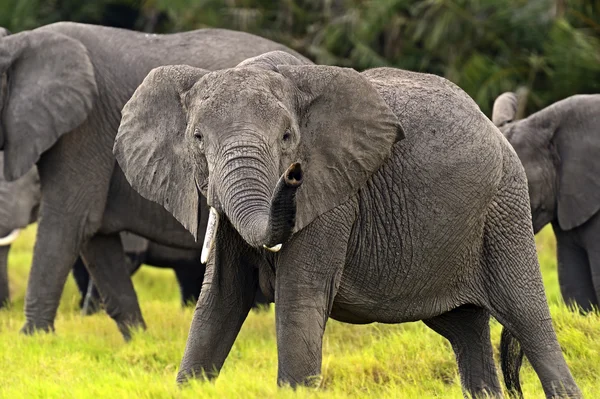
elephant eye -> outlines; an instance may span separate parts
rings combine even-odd
[[[284,142],[285,141],[289,141],[291,139],[292,135],[291,130],[290,128],[286,128],[282,138]]]
[[[195,128],[194,131],[194,135],[197,139],[202,140],[203,137],[202,134],[198,128]]]

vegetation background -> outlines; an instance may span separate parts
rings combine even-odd
[[[16,32],[63,20],[67,20],[164,33],[208,27],[228,28],[252,32],[289,45],[319,63],[348,66],[361,70],[382,65],[438,74],[455,82],[475,99],[489,117],[494,99],[503,91],[517,90],[523,100],[520,115],[529,114],[571,94],[600,92],[600,0],[222,0],[0,0],[0,25]],[[360,397],[395,398],[462,397],[454,357],[448,342],[421,324],[349,326],[332,321],[328,324],[324,347],[322,390],[276,390],[276,356],[273,311],[250,314],[216,384],[196,382],[183,389],[176,388],[174,378],[184,347],[192,311],[179,308],[176,283],[171,271],[145,268],[133,278],[150,330],[136,335],[132,343],[124,344],[113,322],[104,313],[87,318],[78,315],[76,289],[69,279],[56,322],[58,333],[30,338],[16,333],[23,322],[22,309],[34,235],[33,226],[19,240],[11,253],[10,274],[13,308],[0,312],[0,398],[62,398],[109,397],[113,398],[284,397]],[[600,388],[600,315],[581,316],[568,310],[561,301],[557,283],[554,239],[549,226],[536,238],[554,323],[567,360],[586,397],[596,397]],[[526,398],[544,397],[541,386],[527,363],[522,373]],[[500,327],[493,321],[493,342],[498,346]]]
[[[251,32],[286,44],[319,63],[347,66],[360,70],[381,66],[390,66],[442,75],[456,83],[478,102],[483,112],[489,116],[494,99],[502,92],[521,88],[520,93],[524,101],[520,112],[528,114],[573,94],[600,92],[600,0],[278,0],[0,0],[0,25],[14,32],[62,20],[68,20],[162,33],[209,27],[227,28]]]

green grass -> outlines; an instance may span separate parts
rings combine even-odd
[[[13,399],[24,398],[202,398],[206,397],[225,398],[275,397],[358,398],[462,398],[459,378],[453,354],[448,342],[420,323],[355,326],[329,321],[324,341],[323,377],[320,389],[276,389],[277,362],[273,310],[249,316],[216,382],[194,382],[183,388],[176,387],[175,377],[183,351],[193,310],[180,308],[175,278],[171,271],[145,267],[133,279],[148,326],[148,331],[136,333],[132,342],[125,344],[114,323],[104,314],[81,318],[77,309],[78,296],[71,276],[65,289],[56,323],[56,334],[41,334],[30,338],[17,333],[24,321],[23,305],[34,234],[34,228],[29,228],[19,239],[11,252],[10,273],[13,304],[11,309],[0,312],[0,397]],[[536,237],[552,314],[562,348],[576,380],[587,398],[598,397],[600,369],[600,319],[598,315],[581,316],[568,310],[562,303],[557,284],[554,238],[549,228]],[[527,362],[520,373],[526,398],[544,397],[539,381]],[[500,326],[493,321],[493,343],[498,348]]]

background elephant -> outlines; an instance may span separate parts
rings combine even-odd
[[[125,230],[165,245],[194,250],[202,247],[184,227],[159,205],[141,197],[130,187],[116,163],[111,150],[119,124],[121,108],[151,69],[160,65],[187,64],[212,70],[233,66],[244,59],[272,50],[292,51],[282,45],[250,34],[218,29],[206,29],[176,34],[158,35],[90,25],[62,22],[0,38],[0,73],[8,78],[7,90],[3,93],[2,121],[5,176],[10,182],[25,174],[34,164],[38,167],[42,190],[42,199],[32,266],[28,282],[25,309],[26,322],[21,331],[27,333],[37,330],[53,330],[56,312],[66,277],[80,252],[105,302],[107,312],[116,322],[123,335],[129,338],[129,326],[145,326],[132,284],[124,266],[126,261],[118,233]],[[197,198],[190,202],[177,205],[195,209],[195,213],[206,214],[205,199]],[[204,229],[206,220],[201,217],[186,227],[195,233]],[[169,187],[176,201],[178,187]]]
[[[581,396],[562,354],[552,324],[542,282],[531,224],[526,176],[516,154],[498,130],[461,89],[441,77],[387,68],[372,69],[362,73],[337,67],[309,65],[286,53],[273,52],[240,63],[237,67],[213,72],[187,66],[156,67],[145,79],[125,106],[113,153],[130,183],[140,194],[161,204],[196,235],[197,209],[185,205],[198,200],[198,187],[206,196],[217,228],[207,230],[207,241],[212,247],[202,292],[196,309],[177,380],[218,373],[249,311],[256,285],[275,302],[279,383],[307,384],[321,372],[322,339],[328,317],[351,323],[422,321],[449,340],[455,351],[463,388],[474,397],[502,395],[495,369],[489,333],[489,318],[492,314],[504,327],[501,357],[507,388],[518,391],[519,357],[510,350],[518,340],[541,381],[547,396]]]
[[[492,118],[518,154],[527,175],[534,233],[539,232],[546,224],[551,223],[557,240],[558,271],[560,288],[563,298],[567,304],[579,306],[584,312],[600,305],[600,218],[599,214],[600,206],[600,95],[576,95],[558,102],[524,119],[516,120],[517,96],[513,93],[504,93],[495,100]]]
[[[0,308],[9,302],[9,286],[7,269],[10,246],[18,236],[20,230],[37,221],[39,207],[41,196],[39,176],[35,167],[17,180],[10,182],[4,179],[2,165],[4,154],[0,151],[0,232],[1,236],[0,241]],[[185,249],[166,247],[129,233],[123,232],[120,238],[129,261],[128,268],[131,275],[144,263],[155,266],[172,268],[175,272],[181,291],[182,303],[196,302],[200,292],[205,268],[200,262],[200,251],[196,249]],[[95,311],[100,298],[96,289],[89,287],[90,278],[82,259],[78,257],[73,268],[73,276],[82,295],[81,306],[88,290],[90,290],[90,304],[89,313]]]

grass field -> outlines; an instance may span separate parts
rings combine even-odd
[[[43,334],[25,338],[17,332],[24,322],[23,305],[34,234],[33,228],[29,228],[12,248],[9,270],[13,303],[12,309],[0,311],[0,398],[32,398],[253,398],[289,397],[344,398],[348,397],[365,398],[462,398],[459,379],[453,353],[448,342],[420,323],[355,326],[329,321],[324,342],[323,377],[320,389],[301,389],[297,391],[276,388],[277,362],[273,311],[250,314],[216,382],[194,382],[183,388],[176,387],[175,376],[183,351],[193,310],[180,308],[176,283],[172,271],[144,267],[133,279],[148,326],[148,331],[136,333],[132,342],[125,344],[114,324],[105,313],[83,318],[78,311],[78,295],[71,276],[64,293],[56,322],[56,334]],[[600,317],[596,315],[581,316],[568,310],[561,301],[557,283],[554,239],[549,227],[536,238],[552,315],[562,348],[576,380],[587,398],[600,398]],[[527,362],[521,372],[525,398],[543,398],[541,385]],[[492,329],[494,346],[498,347],[501,327],[494,320]]]

